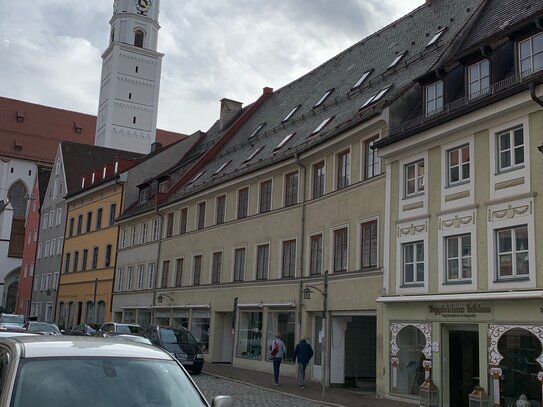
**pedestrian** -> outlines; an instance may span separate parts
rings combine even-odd
[[[306,339],[303,335],[301,338],[300,336],[300,342],[296,346],[294,350],[294,355],[293,359],[297,364],[297,370],[298,386],[303,389],[305,385],[305,371],[308,364],[314,353],[311,344],[307,343]]]
[[[274,380],[274,385],[279,385],[279,377],[280,365],[286,355],[286,348],[284,343],[281,339],[281,334],[278,332],[275,333],[275,338],[273,342],[271,347],[271,351],[270,356],[271,354],[273,364]]]

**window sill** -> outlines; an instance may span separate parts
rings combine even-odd
[[[463,280],[451,281],[447,281],[443,283],[444,286],[461,285],[465,285],[472,284],[472,280],[471,279],[469,280]]]
[[[508,173],[513,172],[517,170],[523,169],[525,168],[525,164],[519,164],[521,165],[512,166],[504,169],[500,169],[493,175],[497,176],[499,175]]]
[[[522,276],[524,277],[505,277],[494,280],[493,283],[498,284],[503,284],[518,282],[530,281],[530,277],[526,277]]]
[[[422,283],[407,284],[403,283],[405,284],[400,285],[400,288],[420,288],[424,287],[424,284]]]
[[[454,183],[447,183],[449,184],[445,186],[445,189],[448,189],[453,188],[464,185],[468,185],[471,181],[471,177],[470,179],[466,180],[459,181]]]
[[[401,199],[404,200],[410,199],[422,196],[424,196],[425,192],[426,191],[421,191],[423,192],[419,192],[408,195],[406,195]]]

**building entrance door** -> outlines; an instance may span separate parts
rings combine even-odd
[[[477,326],[473,326],[473,330],[471,327],[453,328],[449,328],[449,406],[460,407],[469,407],[469,395],[477,384],[479,384],[479,339]]]

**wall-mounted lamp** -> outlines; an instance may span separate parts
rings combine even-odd
[[[163,301],[164,297],[165,297],[171,301],[175,300],[174,299],[173,297],[167,294],[163,293],[161,293],[157,298],[158,303],[161,304]]]

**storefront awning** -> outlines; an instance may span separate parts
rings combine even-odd
[[[392,296],[384,296],[378,297],[376,301],[379,303],[395,303],[418,302],[433,302],[474,301],[510,300],[535,299],[543,299],[543,290],[534,290],[532,291],[517,291],[495,292],[473,293],[445,294],[408,295]]]

